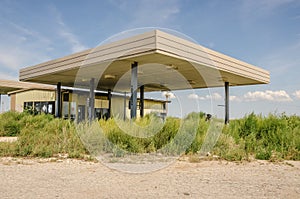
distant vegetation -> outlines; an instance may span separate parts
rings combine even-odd
[[[0,115],[0,136],[18,136],[18,141],[11,143],[0,142],[0,156],[15,156],[48,157],[56,156],[58,154],[67,154],[72,158],[82,158],[89,154],[92,155],[99,155],[99,153],[111,153],[115,156],[122,156],[126,153],[142,153],[157,152],[169,154],[197,154],[203,149],[202,145],[204,141],[208,137],[207,132],[211,129],[217,128],[212,125],[212,121],[205,121],[205,114],[201,113],[192,113],[183,120],[176,118],[169,117],[164,122],[153,115],[148,115],[142,119],[136,121],[135,123],[114,119],[94,121],[92,124],[84,123],[77,125],[72,121],[60,119],[56,119],[49,115],[38,115],[34,116],[27,113],[6,112]],[[225,126],[220,129],[221,133],[217,138],[215,145],[210,149],[209,154],[223,159],[235,161],[257,159],[261,159],[273,161],[282,160],[300,160],[300,116],[295,116],[279,115],[271,114],[266,117],[254,114],[250,114],[241,119],[232,120],[229,125]],[[130,130],[129,134],[123,132]],[[188,145],[184,148],[182,145]]]

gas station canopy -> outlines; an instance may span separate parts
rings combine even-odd
[[[155,30],[103,45],[87,50],[43,63],[21,69],[19,77],[20,81],[35,82],[56,85],[59,81],[62,86],[88,86],[91,78],[95,79],[97,83],[95,89],[100,90],[113,90],[118,84],[118,82],[126,82],[127,86],[118,86],[119,91],[127,91],[130,86],[130,73],[133,62],[138,64],[138,85],[145,85],[145,91],[177,90],[196,88],[202,88],[224,86],[224,82],[228,82],[230,86],[234,86],[260,84],[267,84],[270,80],[270,76],[268,71],[212,50],[192,42],[159,30]],[[176,83],[178,79],[178,73],[187,83]]]
[[[137,110],[137,96],[138,88],[140,91],[140,115],[143,116],[144,92],[151,91],[178,90],[192,89],[225,86],[225,123],[229,123],[229,87],[234,86],[260,84],[266,84],[270,82],[270,76],[268,71],[212,50],[192,42],[170,34],[157,30],[148,32],[117,41],[106,44],[81,52],[26,68],[20,70],[19,80],[26,81],[57,85],[57,106],[56,115],[60,118],[61,102],[61,98],[60,94],[61,86],[66,86],[78,88],[88,88],[90,92],[89,120],[93,120],[94,101],[95,97],[94,90],[108,91],[108,96],[111,96],[111,91],[118,92],[131,92],[131,98],[130,102],[131,110],[131,118],[135,118]]]

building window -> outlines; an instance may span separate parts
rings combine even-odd
[[[24,109],[22,110],[29,112],[29,113],[33,113],[33,102],[24,102]]]
[[[68,119],[69,117],[69,102],[68,101],[64,101],[63,104],[63,108],[62,106],[63,112],[63,117],[64,119]]]
[[[55,112],[55,102],[53,101],[48,101],[46,102],[24,102],[24,111],[26,111],[32,114],[39,114],[43,113],[48,114],[52,114],[52,116]]]
[[[63,93],[63,100],[64,102],[68,102],[69,100],[69,93]]]
[[[95,118],[100,119],[108,119],[108,109],[106,108],[95,108]]]
[[[34,102],[34,112],[38,114],[39,113],[41,113],[41,102]]]

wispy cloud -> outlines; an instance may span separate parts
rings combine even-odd
[[[292,94],[298,99],[300,99],[300,90],[296,91]]]
[[[290,45],[282,47],[279,49],[270,53],[271,54],[267,55],[260,61],[262,65],[267,66],[268,66],[270,70],[273,77],[281,76],[286,73],[288,72],[292,72],[292,74],[295,74],[291,71],[297,70],[295,69],[298,68],[300,60],[298,53],[300,50],[300,40],[299,38],[296,42]]]
[[[53,50],[56,46],[56,41],[63,40],[68,46],[68,47],[72,53],[87,49],[85,45],[81,44],[78,38],[70,30],[63,20],[59,12],[57,11],[51,12],[53,20],[53,14],[54,12],[54,23],[49,23],[47,31],[45,31],[44,27],[38,27],[31,23],[25,23],[20,19],[12,19],[8,17],[4,17],[0,19],[1,28],[0,33],[1,44],[0,47],[0,64],[1,74],[0,78],[5,79],[18,79],[19,69],[28,66],[52,59],[52,56],[57,56]]]
[[[297,2],[297,0],[262,0],[258,1],[248,0],[243,0],[242,7],[242,11],[245,15],[246,16],[251,16],[252,19],[258,18],[262,16],[266,16],[271,14],[276,11],[276,9],[280,8],[281,6],[295,2]]]
[[[241,0],[242,4],[238,4],[240,12],[239,20],[241,21],[241,25],[245,31],[258,35],[258,41],[266,41],[260,44],[262,49],[256,48],[262,52],[256,55],[257,59],[257,65],[258,65],[270,71],[271,77],[271,82],[272,86],[279,86],[282,88],[291,86],[291,82],[297,85],[300,81],[294,72],[298,68],[300,60],[299,54],[300,48],[300,43],[298,23],[295,19],[298,19],[299,12],[295,12],[300,6],[300,1],[296,0],[262,0],[258,1],[248,0]],[[284,18],[284,21],[277,19]],[[256,27],[254,32],[252,27]],[[287,16],[289,17],[283,18]]]
[[[56,7],[53,6],[49,9],[51,9],[55,16],[56,22],[58,26],[57,29],[59,37],[60,36],[70,45],[72,53],[82,51],[88,48],[88,47],[81,43],[77,36],[73,33],[72,32],[68,26],[64,22],[60,12],[58,11]]]
[[[180,1],[176,0],[163,0],[165,1],[157,0],[153,0],[151,1],[147,0],[133,1],[111,0],[111,3],[117,7],[122,11],[129,13],[132,21],[127,25],[131,28],[135,27],[150,26],[164,26],[170,22],[174,20],[174,16],[180,12]],[[132,12],[129,11],[132,10]]]
[[[268,10],[273,10],[280,7],[281,6],[285,4],[291,3],[296,1],[294,0],[259,0],[261,1],[256,1],[257,4],[261,6],[261,9]]]
[[[35,31],[31,28],[14,23],[10,21],[1,20],[1,24],[2,28],[0,31],[1,44],[0,47],[0,58],[1,74],[1,78],[6,79],[17,79],[18,71],[20,68],[42,61],[48,60],[49,58],[47,54],[42,52],[41,50],[48,46],[50,42],[47,38],[42,36],[39,32]]]

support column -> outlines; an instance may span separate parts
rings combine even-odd
[[[95,79],[93,78],[91,78],[90,83],[90,87],[89,102],[89,114],[88,116],[90,123],[93,119],[94,121],[94,113],[95,109],[94,111],[95,101],[95,92],[94,94],[95,86]]]
[[[131,119],[136,118],[137,106],[137,81],[138,83],[137,76],[137,70],[138,64],[139,63],[135,62],[131,65],[131,103]]]
[[[61,111],[62,104],[61,89],[61,82],[58,82],[57,85],[56,94],[56,98],[55,113],[55,117],[60,118],[61,118],[61,114],[62,116]]]
[[[2,97],[0,92],[0,113],[2,113],[2,104],[1,97]]]
[[[225,82],[225,124],[228,124],[229,122],[229,82]]]
[[[144,86],[143,84],[140,88],[140,117],[143,117],[144,115]]]
[[[123,119],[125,122],[126,118],[126,101],[127,97],[126,96],[126,92],[124,92],[124,107],[123,111],[124,111]]]
[[[111,117],[111,100],[112,94],[111,93],[111,89],[108,89],[108,118],[107,119]]]

